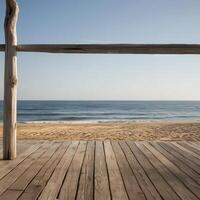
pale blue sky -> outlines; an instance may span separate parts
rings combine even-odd
[[[19,79],[18,96],[19,99],[49,99],[72,100],[119,100],[184,100],[188,99],[193,100],[200,100],[200,56],[179,56],[125,55],[79,55],[24,53],[18,53],[18,75]],[[20,13],[18,25],[18,43],[200,43],[200,0],[194,0],[95,0],[22,0],[18,0],[20,7]],[[0,0],[0,43],[4,43],[3,24],[5,9],[4,0]],[[3,81],[4,55],[0,52],[0,100],[3,96]]]

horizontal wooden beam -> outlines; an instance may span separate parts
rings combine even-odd
[[[200,54],[200,44],[33,44],[25,45],[17,45],[15,49],[19,52],[34,52],[55,53],[62,53],[83,54]],[[0,51],[4,51],[5,49],[5,45],[0,45]]]
[[[1,44],[0,45],[0,52],[5,51],[5,45]]]

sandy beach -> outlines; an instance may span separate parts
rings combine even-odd
[[[143,140],[152,141],[179,141],[183,140],[188,141],[200,141],[200,123],[194,122],[150,122],[148,123],[101,123],[79,124],[18,124],[18,139],[37,139],[60,140],[105,140],[109,139],[116,140],[130,140],[139,141]],[[2,124],[0,124],[0,135],[2,138]]]

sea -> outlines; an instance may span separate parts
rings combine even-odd
[[[18,121],[24,123],[94,123],[117,122],[140,122],[165,121],[200,121],[200,101],[18,101]],[[4,121],[3,120],[3,103],[4,102],[0,101],[0,122]]]

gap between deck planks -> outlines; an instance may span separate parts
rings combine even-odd
[[[124,200],[128,199],[145,200],[196,200],[200,199],[200,142],[144,142],[122,141],[39,141],[19,141],[18,148],[19,155],[16,160],[10,161],[0,160],[0,200],[48,200],[53,200],[57,199],[64,200],[71,200],[75,199],[82,200]]]

